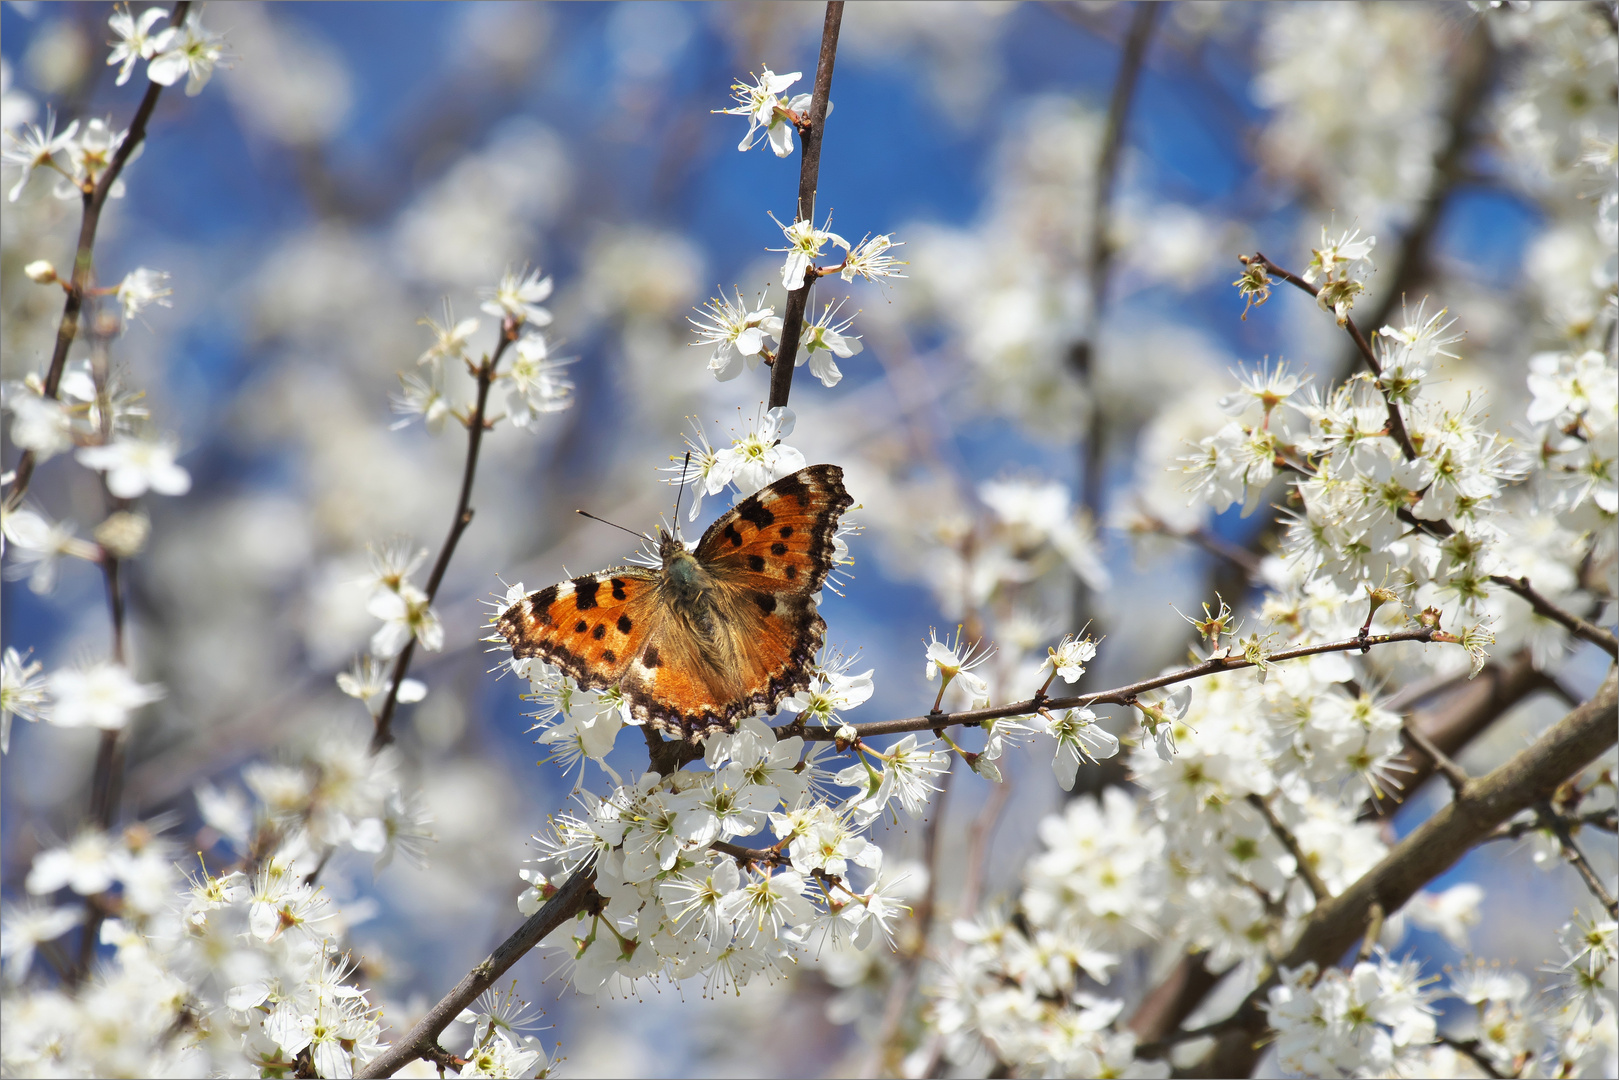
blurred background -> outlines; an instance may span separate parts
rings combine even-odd
[[[439,596],[448,645],[414,665],[429,695],[401,712],[400,747],[435,819],[429,867],[334,864],[325,878],[392,1016],[410,1020],[516,925],[517,864],[573,786],[533,743],[517,681],[496,679],[481,636],[488,598],[623,561],[624,536],[573,514],[580,507],[640,530],[671,510],[664,468],[696,425],[717,447],[753,426],[768,390],[764,369],[717,383],[686,319],[721,288],[783,307],[776,218],[792,221],[799,161],[735,149],[745,122],[725,115],[729,83],[763,67],[814,76],[821,4],[230,4],[206,11],[236,57],[199,98],[164,94],[123,198],[105,213],[96,258],[104,282],[142,265],[172,274],[173,308],[150,308],[114,346],[113,361],[181,445],[195,485],[184,498],[147,500],[154,540],[133,569],[132,648],[137,675],[169,689],[132,732],[123,817],[158,820],[198,844],[194,790],[334,730],[368,731],[368,716],[334,685],[377,625],[365,609],[366,545],[405,535],[436,552],[451,519],[465,447],[458,431],[393,430],[388,398],[430,340],[418,318],[476,314],[478,290],[526,263],[554,275],[554,351],[575,358],[576,403],[529,433],[501,424],[486,441],[468,530]],[[856,502],[853,581],[823,606],[831,641],[875,670],[876,694],[852,719],[867,721],[926,712],[923,649],[931,628],[993,638],[996,700],[1028,695],[1028,660],[1083,623],[1105,640],[1085,687],[1138,679],[1183,658],[1193,632],[1180,617],[1215,597],[1256,599],[1240,567],[1262,554],[1272,515],[1189,511],[1174,459],[1221,426],[1230,369],[1278,358],[1324,382],[1354,370],[1343,332],[1293,289],[1242,317],[1236,255],[1257,250],[1302,271],[1324,225],[1376,235],[1378,273],[1355,315],[1370,330],[1428,295],[1467,333],[1441,392],[1489,394],[1492,424],[1520,424],[1527,357],[1590,318],[1612,280],[1612,238],[1523,111],[1581,107],[1578,20],[1528,14],[1490,28],[1463,4],[1162,4],[1148,21],[1130,4],[871,3],[846,9],[822,154],[819,209],[846,238],[893,232],[910,276],[881,287],[817,284],[814,307],[842,298],[865,347],[831,389],[798,370],[793,446],[844,467]],[[530,960],[515,971],[577,1075],[822,1075],[861,1068],[862,972],[808,964],[774,987],[711,1001],[695,986],[622,1001],[577,998]],[[108,5],[7,3],[0,10],[7,126],[44,114],[129,120],[140,92],[105,67]],[[0,781],[5,894],[34,854],[77,828],[96,735],[19,723]],[[47,363],[62,301],[21,274],[29,260],[69,264],[79,210],[36,181],[0,220],[3,377],[17,379]],[[1528,877],[1528,852],[1497,844],[1468,857],[1436,886],[1478,880],[1488,892],[1473,951],[1532,969],[1583,892],[1567,867]],[[98,571],[75,563],[48,596],[4,583],[3,640],[55,666],[106,653],[107,618]],[[1065,799],[1042,753],[1011,760],[1009,800],[993,832],[987,891],[1013,891],[1040,819]],[[60,458],[41,468],[32,495],[53,517],[95,522],[102,500],[94,475]],[[1503,759],[1564,708],[1542,693],[1514,708],[1462,757],[1476,771]],[[970,772],[953,778],[941,833],[965,835],[991,788]],[[1101,166],[1127,40],[1143,47],[1112,170]],[[1589,693],[1604,665],[1579,651],[1553,665],[1568,686]],[[903,821],[885,842],[891,858],[920,855],[923,829]],[[947,844],[937,872],[942,907],[952,904],[959,846]],[[1461,956],[1439,936],[1411,939],[1433,967]],[[639,739],[625,739],[612,760],[621,770],[645,767]],[[1081,787],[1120,781],[1116,772],[1082,770]],[[1412,805],[1389,826],[1398,834],[1427,811]],[[491,347],[496,322],[486,315],[473,347]]]

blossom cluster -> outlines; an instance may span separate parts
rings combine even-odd
[[[1547,993],[1519,971],[1473,962],[1453,971],[1442,989],[1411,960],[1394,960],[1382,951],[1345,971],[1307,966],[1281,972],[1280,984],[1270,989],[1264,1007],[1277,1036],[1278,1063],[1291,1074],[1327,1077],[1366,1075],[1611,1075],[1619,1057],[1614,1035],[1616,991],[1612,969],[1617,958],[1613,919],[1581,917],[1564,925],[1559,934],[1565,958],[1549,970],[1555,981]],[[1456,1030],[1440,1040],[1437,1003],[1449,998],[1472,1008],[1461,1013]]]
[[[910,736],[884,751],[853,743],[853,764],[837,761],[829,741],[783,737],[758,718],[747,718],[731,733],[714,733],[703,740],[703,768],[678,770],[666,776],[650,770],[632,782],[618,782],[604,797],[577,788],[581,811],[558,815],[538,842],[542,853],[522,875],[528,885],[518,905],[528,915],[585,865],[593,866],[601,910],[581,914],[572,937],[570,980],[578,990],[596,993],[614,980],[704,977],[710,993],[738,991],[756,977],[775,980],[799,957],[815,958],[824,949],[888,939],[901,908],[869,830],[897,802],[912,818],[923,813],[949,758],[944,750]],[[531,681],[544,734],[558,761],[592,758],[615,776],[603,761],[628,715],[616,691],[586,692],[538,659],[511,665]],[[784,705],[825,719],[857,705],[871,694],[870,672],[849,676],[847,658],[824,655],[810,687]],[[737,845],[751,837],[757,848]]]
[[[893,257],[892,249],[902,244],[889,234],[869,236],[854,245],[830,229],[830,214],[822,228],[813,223],[813,208],[799,208],[812,216],[781,225],[787,247],[773,250],[784,253],[780,285],[792,294],[820,277],[836,274],[846,282],[904,277],[898,268],[908,264]],[[776,363],[785,320],[760,298],[750,305],[737,289],[734,299],[723,294],[709,300],[690,322],[697,332],[693,345],[714,347],[707,369],[721,382],[736,378],[744,369],[755,370],[761,361]],[[807,127],[811,95],[801,94],[789,99],[779,94],[802,76],[800,72],[778,75],[766,68],[751,86],[739,82],[732,87],[738,106],[716,112],[749,117],[749,128],[738,149],[746,152],[764,135],[779,158],[792,154],[792,132],[800,125]],[[804,312],[793,366],[810,365],[811,374],[829,389],[844,377],[836,362],[856,355],[864,349],[859,335],[850,333],[853,317],[838,319],[844,300],[826,303],[817,317]],[[816,265],[829,243],[845,252],[840,263],[822,266]]]

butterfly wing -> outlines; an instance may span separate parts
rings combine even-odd
[[[694,555],[709,573],[735,589],[765,593],[779,598],[785,595],[809,596],[820,590],[834,564],[834,539],[841,515],[853,502],[842,484],[842,469],[834,465],[815,465],[786,476],[747,498],[713,523],[699,543]]]
[[[643,567],[619,567],[572,579],[533,593],[511,605],[497,620],[497,627],[509,643],[516,658],[541,657],[575,680],[584,689],[599,690],[618,684],[634,656],[643,648],[658,619],[657,574]]]
[[[712,580],[706,609],[688,611],[670,604],[644,654],[631,665],[620,685],[634,713],[672,736],[696,740],[712,730],[729,730],[741,717],[775,710],[783,698],[809,685],[808,668],[824,641],[825,625],[810,597],[822,587],[833,565],[837,521],[852,502],[843,486],[841,468],[819,464],[794,473],[750,496],[716,521],[705,533],[693,554]],[[648,652],[657,663],[647,666]]]

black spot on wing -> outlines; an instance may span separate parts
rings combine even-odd
[[[798,566],[789,563],[785,568],[784,574],[788,580],[795,580],[798,575]]]
[[[729,522],[722,531],[722,535],[735,547],[740,547],[744,541],[735,526],[734,522]]]
[[[614,577],[610,582],[612,595],[613,599],[621,601],[626,599],[625,582],[623,579]]]
[[[605,635],[606,629],[605,624],[597,623],[592,632],[592,637],[597,640],[603,639]]]
[[[777,606],[777,600],[775,596],[769,593],[761,592],[755,592],[753,596],[753,600],[765,614],[769,614],[775,611]]]
[[[574,579],[572,583],[575,587],[575,602],[577,610],[584,611],[598,606],[596,594],[600,587],[601,582],[595,578],[586,576]]]
[[[781,527],[780,533],[781,539],[788,539],[794,534],[794,528],[790,525]]]
[[[539,624],[543,626],[552,625],[553,621],[549,610],[556,600],[559,587],[553,585],[530,595],[527,599],[530,611]]]
[[[800,507],[806,505],[808,500],[808,488],[800,478],[800,473],[794,473],[780,479],[770,486],[770,491],[779,496],[796,498]]]
[[[776,516],[757,499],[748,499],[738,509],[738,516],[751,524],[757,529],[764,529],[773,524]]]
[[[603,660],[610,664],[615,663],[617,658],[615,652],[610,649],[605,649],[601,655]]]
[[[756,554],[750,554],[748,557],[749,568],[755,572],[762,572],[765,567],[765,561],[763,557]]]
[[[588,621],[581,619],[577,621],[574,627],[574,633],[584,633],[588,628]]]
[[[627,634],[631,631],[633,624],[631,619],[626,615],[621,614],[618,618],[616,624],[618,631],[622,634]]]
[[[641,658],[641,663],[648,668],[655,668],[659,666],[661,662],[661,658],[657,646],[649,644],[644,651]]]
[[[772,554],[779,556],[784,555],[787,551],[787,544],[780,542],[775,542],[771,548]]]

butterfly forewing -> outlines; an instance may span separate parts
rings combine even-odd
[[[500,616],[497,625],[518,658],[541,657],[571,677],[584,689],[601,689],[618,684],[633,657],[642,647],[657,618],[657,576],[641,567],[618,567],[547,587],[515,603]]]
[[[709,570],[735,586],[776,594],[812,594],[820,590],[833,565],[835,535],[841,514],[853,503],[843,486],[840,467],[817,464],[783,478],[745,499],[707,529],[695,553]]]

